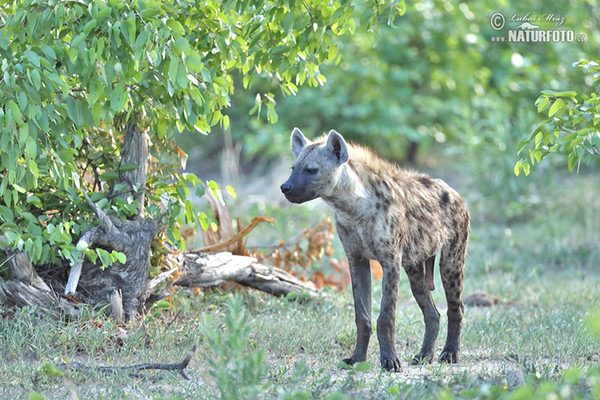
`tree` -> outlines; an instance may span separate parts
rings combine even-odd
[[[561,153],[568,156],[568,167],[571,171],[582,162],[590,163],[594,157],[600,157],[600,67],[597,61],[580,60],[577,65],[587,70],[593,77],[594,91],[588,94],[579,94],[575,91],[567,91],[559,92],[545,89],[535,103],[538,113],[547,114],[548,118],[540,122],[529,135],[522,140],[519,146],[519,153],[526,153],[530,158],[521,158],[515,165],[514,171],[517,176],[522,171],[528,176],[532,165],[539,163],[547,156],[553,153]]]
[[[222,111],[229,106],[234,87],[232,73],[237,70],[243,77],[242,85],[247,88],[257,76],[269,76],[286,93],[295,93],[304,82],[315,85],[323,79],[318,67],[327,60],[337,37],[356,29],[351,0],[266,1],[262,0],[153,1],[27,0],[3,5],[1,11],[0,54],[3,77],[0,84],[0,247],[7,253],[12,276],[31,277],[36,272],[30,267],[68,264],[73,268],[66,291],[73,294],[80,278],[92,302],[104,302],[121,288],[126,316],[133,316],[142,308],[147,297],[146,289],[151,242],[166,229],[166,238],[183,250],[179,229],[183,222],[200,221],[205,228],[209,223],[206,215],[196,210],[188,198],[191,189],[201,196],[205,188],[198,177],[179,171],[187,156],[171,139],[174,131],[206,134],[215,126],[228,127],[229,119]],[[403,12],[403,2],[384,5],[374,2],[364,23],[372,26],[383,13],[392,19]],[[265,103],[272,121],[277,119],[269,94]]]

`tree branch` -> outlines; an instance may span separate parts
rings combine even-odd
[[[101,222],[101,226],[105,233],[108,234],[115,230],[114,225],[108,216],[88,197],[87,193],[83,192],[85,198],[88,203],[92,208]]]
[[[179,363],[148,363],[117,367],[119,366],[106,366],[90,367],[78,362],[71,362],[67,364],[63,364],[60,366],[78,370],[87,369],[93,369],[105,373],[115,373],[133,371],[128,374],[135,377],[142,377],[134,372],[145,370],[154,369],[158,370],[177,371],[181,374],[184,379],[189,380],[189,377],[184,373],[184,369],[188,366],[196,350],[197,346],[195,344],[192,349],[184,359]]]
[[[249,225],[229,239],[223,242],[217,244],[206,246],[200,249],[192,251],[195,253],[199,253],[214,252],[222,250],[226,248],[230,245],[235,243],[239,240],[247,235],[260,223],[265,222],[273,223],[276,219],[269,217],[261,216],[253,218],[253,219]]]

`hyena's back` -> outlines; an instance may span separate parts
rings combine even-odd
[[[469,212],[463,198],[442,179],[434,179],[420,172],[403,170],[393,164],[379,158],[368,149],[358,146],[352,146],[350,153],[352,157],[348,163],[365,189],[365,193],[371,200],[366,208],[370,209],[375,226],[366,226],[362,229],[373,229],[373,248],[381,247],[376,244],[383,243],[402,252],[402,266],[418,265],[438,253],[445,253],[456,247],[466,249],[470,224]],[[343,217],[338,221],[350,229],[361,224],[360,219],[356,217],[366,211],[358,208],[349,212],[350,218],[344,218],[344,210],[338,213]],[[343,204],[331,204],[337,212],[340,205],[343,209]],[[348,196],[356,196],[356,192],[349,192]]]

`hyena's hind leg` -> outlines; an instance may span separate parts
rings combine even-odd
[[[460,346],[460,339],[464,309],[461,296],[462,296],[464,269],[464,265],[466,254],[466,248],[468,240],[468,230],[466,231],[457,233],[456,239],[451,241],[442,249],[440,261],[440,271],[447,301],[448,332],[445,345],[440,356],[440,361],[444,362],[453,363],[459,362]]]
[[[437,338],[439,330],[439,319],[440,315],[435,305],[429,288],[430,284],[428,275],[426,262],[420,265],[405,267],[409,280],[412,293],[424,316],[425,330],[423,342],[420,351],[415,355],[411,361],[411,365],[417,365],[425,362],[430,363],[433,358],[435,342]]]

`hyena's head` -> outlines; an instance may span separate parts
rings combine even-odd
[[[338,132],[331,130],[326,139],[313,143],[303,135],[299,128],[294,128],[291,137],[291,147],[296,160],[292,168],[292,172],[289,178],[280,188],[287,199],[293,203],[301,203],[312,200],[318,197],[330,195],[339,175],[339,168],[348,161],[349,157],[347,144],[343,138]]]

